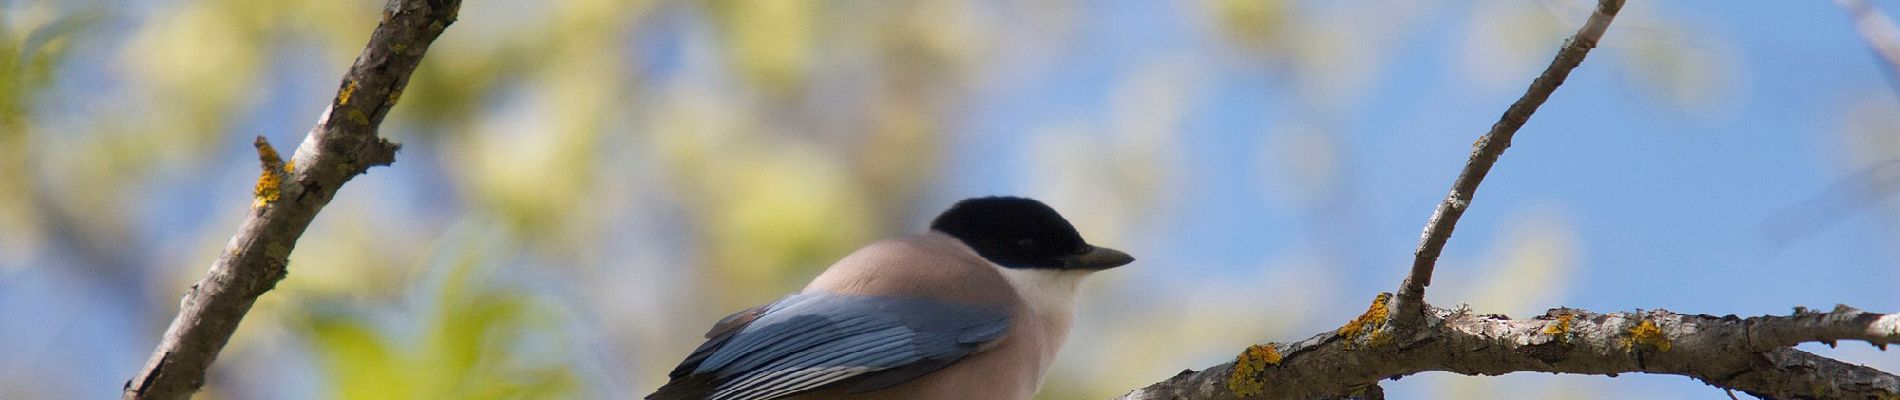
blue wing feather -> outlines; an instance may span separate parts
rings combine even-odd
[[[854,392],[880,389],[907,381],[944,367],[975,351],[980,344],[998,339],[1006,333],[1010,324],[1007,315],[1001,309],[940,301],[890,297],[808,293],[789,296],[771,304],[733,314],[708,333],[709,339],[669,375],[673,379],[648,399],[710,399],[755,400],[782,398],[857,379],[868,383],[854,388]]]

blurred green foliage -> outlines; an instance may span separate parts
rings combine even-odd
[[[393,311],[392,328],[378,325],[374,316],[391,314],[392,303],[371,303],[354,305],[321,297],[305,298],[306,303],[290,311],[293,329],[308,337],[313,350],[322,360],[334,397],[352,399],[525,399],[577,397],[580,384],[571,355],[548,356],[514,351],[533,341],[560,331],[559,311],[526,292],[494,282],[496,260],[509,258],[498,243],[455,239],[461,235],[450,235],[428,268],[438,278],[423,282],[410,294],[421,297],[420,307],[402,307]],[[554,340],[556,349],[573,347]]]
[[[69,51],[84,32],[100,23],[104,17],[104,11],[96,9],[80,9],[61,12],[39,9],[0,7],[0,188],[29,188],[31,166],[37,157],[30,150],[37,139],[29,129],[32,103],[54,80]],[[0,233],[0,239],[8,248],[33,249],[41,247],[40,222],[34,215],[37,205],[36,193],[28,190],[0,190],[0,227],[19,227],[11,233]],[[29,252],[15,257],[26,259]]]

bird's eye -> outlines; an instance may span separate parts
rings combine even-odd
[[[1027,250],[1036,248],[1037,243],[1034,239],[1026,238],[1017,240],[1016,245],[1018,248]]]

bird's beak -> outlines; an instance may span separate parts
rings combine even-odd
[[[1136,260],[1131,256],[1121,251],[1103,247],[1089,246],[1088,250],[1077,254],[1061,257],[1064,269],[1103,270],[1128,264]]]

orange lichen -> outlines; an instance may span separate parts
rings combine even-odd
[[[1268,368],[1277,365],[1282,361],[1283,357],[1278,351],[1276,345],[1269,343],[1262,345],[1252,345],[1238,355],[1226,383],[1229,390],[1239,397],[1244,397],[1261,394],[1266,385],[1258,376]]]
[[[352,79],[346,83],[345,87],[340,90],[337,97],[337,105],[348,105],[354,93],[358,88],[358,83]]]
[[[1250,346],[1244,354],[1242,358],[1249,358],[1265,362],[1268,365],[1278,365],[1283,359],[1283,355],[1279,353],[1275,344],[1269,343],[1264,345],[1256,345]]]
[[[1380,345],[1389,339],[1383,329],[1388,318],[1389,309],[1388,304],[1392,295],[1388,293],[1379,293],[1366,312],[1336,330],[1336,334],[1346,339],[1345,346],[1349,351],[1362,335],[1367,345],[1374,346]]]
[[[287,174],[283,171],[295,167],[284,162],[275,150],[263,137],[259,136],[254,143],[257,152],[262,166],[262,171],[254,189],[254,207],[260,207],[279,199],[283,181]]]
[[[1541,332],[1547,336],[1551,336],[1560,340],[1564,339],[1570,331],[1572,322],[1574,318],[1574,314],[1561,314],[1557,316],[1555,321],[1547,325]]]
[[[270,171],[264,171],[260,175],[254,191],[255,197],[254,207],[260,207],[279,199],[280,195],[280,191],[278,188],[281,182],[277,174],[274,174]]]
[[[1644,320],[1629,331],[1627,336],[1622,342],[1627,351],[1634,351],[1639,346],[1644,346],[1649,349],[1653,349],[1657,351],[1666,352],[1670,350],[1672,344],[1660,327],[1652,321]]]

